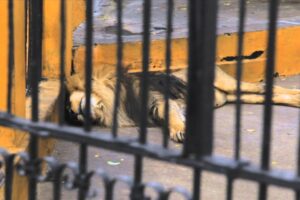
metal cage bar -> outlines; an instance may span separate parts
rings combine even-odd
[[[275,65],[275,55],[276,37],[277,23],[278,7],[279,1],[275,0],[270,2],[269,9],[269,24],[268,31],[269,29],[268,39],[267,58],[265,78],[266,80],[266,89],[264,109],[264,119],[262,145],[261,164],[261,168],[265,170],[269,170],[270,158],[271,141],[272,113],[272,107],[273,85],[273,77]],[[259,189],[259,199],[262,200],[267,198],[267,184],[260,184]]]
[[[112,133],[113,137],[117,137],[118,123],[118,111],[120,104],[121,82],[123,78],[122,73],[123,63],[122,65],[123,55],[123,44],[122,31],[123,33],[122,20],[123,10],[122,8],[123,4],[123,0],[118,0],[117,3],[117,51],[117,64],[116,68],[117,80],[115,94],[114,105],[113,120]]]
[[[143,21],[143,44],[142,57],[143,61],[142,66],[142,73],[140,82],[141,106],[141,112],[139,128],[139,141],[142,145],[147,143],[147,128],[148,114],[147,116],[148,110],[148,95],[149,82],[148,78],[149,74],[149,67],[150,45],[150,34],[151,12],[151,0],[143,0],[143,14],[144,12]],[[143,196],[143,192],[144,188],[141,184],[142,180],[143,163],[143,159],[141,156],[137,155],[134,162],[134,185],[131,192],[131,199],[134,200],[141,199]]]
[[[8,62],[9,60],[8,67],[8,87],[7,92],[8,90],[7,99],[7,112],[10,113],[12,112],[11,108],[12,90],[13,82],[12,84],[13,79],[14,65],[14,27],[14,21],[13,13],[14,15],[13,8],[14,6],[13,1],[9,1],[8,4],[8,13],[9,24],[8,22],[9,30],[9,45]]]
[[[32,110],[31,114],[32,122],[39,122],[39,98],[38,93],[39,91],[38,86],[41,75],[42,57],[42,44],[43,10],[43,1],[37,0],[31,0],[30,3],[31,12],[30,13],[30,40],[29,49],[31,49],[29,55],[30,82],[30,87],[32,90],[31,98],[32,96]],[[37,186],[37,182],[35,174],[40,172],[36,165],[36,161],[38,157],[39,150],[38,145],[39,137],[34,135],[30,135],[29,148],[29,155],[30,159],[29,163],[31,166],[31,171],[28,172],[29,179],[28,190],[28,195],[29,195],[28,199],[32,200],[36,199]]]
[[[171,68],[170,70],[172,55],[171,49],[172,47],[171,38],[172,40],[173,19],[174,1],[172,0],[167,0],[168,7],[167,14],[167,24],[166,43],[165,42],[166,49],[166,53],[165,57],[166,61],[166,71],[165,69],[166,77],[166,84],[164,96],[165,100],[165,105],[164,114],[165,122],[163,126],[163,146],[167,148],[168,146],[168,137],[170,133],[169,126],[169,113],[170,109],[169,105],[170,91],[169,86],[170,88],[170,78]]]
[[[213,104],[214,100],[213,89],[214,71],[215,59],[216,31],[217,1],[213,0],[214,1],[190,1],[189,10],[190,8],[189,25],[189,59],[188,82],[188,88],[186,133],[186,138],[184,146],[184,154],[194,154],[198,156],[210,155],[212,151],[213,135]]]
[[[150,45],[150,35],[151,13],[151,0],[144,0],[143,9],[144,14],[143,23],[143,31],[144,29],[143,38],[143,48],[142,53],[143,53],[142,57],[143,61],[142,65],[143,69],[142,70],[141,81],[140,86],[141,84],[140,94],[141,92],[141,109],[140,130],[140,134],[139,141],[142,143],[146,143],[147,139],[147,122],[148,118],[147,114],[148,112],[147,108],[148,102],[148,98],[149,78],[148,80],[149,72],[149,67]]]
[[[244,31],[246,12],[246,2],[245,0],[241,0],[240,3],[239,20],[238,41],[238,48],[237,53],[238,57],[236,70],[237,86],[236,84],[237,89],[237,93],[236,94],[237,98],[236,109],[235,122],[236,120],[235,133],[236,131],[235,140],[235,151],[234,149],[235,155],[235,159],[238,160],[240,159],[240,154],[241,126],[241,99],[241,86],[242,68],[243,66],[242,59],[244,36]]]
[[[300,125],[298,128],[298,139],[297,143],[298,141],[297,151],[296,151],[297,153],[296,160],[297,158],[296,162],[297,160],[296,164],[296,168],[295,171],[298,177],[300,176]],[[295,190],[295,198],[296,200],[300,199],[300,190]],[[299,114],[299,120],[300,118],[300,112]]]
[[[67,27],[66,20],[66,5],[65,0],[61,0],[60,5],[60,19],[61,17],[60,24],[60,29],[61,27],[60,34],[60,83],[59,102],[59,123],[60,125],[64,124],[65,120],[65,100],[66,96],[65,79],[65,64],[66,44],[66,40],[65,42],[66,36],[66,25]]]
[[[86,133],[90,132],[91,128],[91,103],[92,81],[92,73],[93,45],[93,0],[86,0],[86,22],[85,43],[86,47],[85,56],[85,98],[84,121],[84,129]],[[82,175],[77,177],[79,181],[86,180],[88,163],[87,157],[88,153],[88,144],[81,142],[79,150],[79,171]],[[78,200],[82,200],[86,198],[87,192],[87,187],[80,185],[78,191]]]
[[[245,22],[246,14],[246,2],[245,0],[241,0],[240,2],[239,0],[239,15],[238,36],[238,45],[237,54],[236,77],[237,82],[236,86],[237,90],[236,95],[237,102],[236,100],[235,125],[234,154],[234,158],[238,161],[240,160],[241,140],[241,114],[242,110],[241,101],[241,87],[242,69],[243,65],[242,60],[243,47],[244,37]],[[234,177],[231,177],[229,173],[227,179],[227,186],[226,184],[227,189],[226,192],[227,200],[231,200],[233,197],[233,193]]]

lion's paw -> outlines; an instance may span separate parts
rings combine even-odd
[[[171,123],[170,126],[170,138],[175,142],[180,142],[180,143],[184,141],[185,137],[185,128],[184,123],[185,122],[181,121],[176,123]]]
[[[78,120],[83,122],[85,117],[86,101],[85,94],[82,92],[73,92],[70,97],[70,101],[71,107],[72,112],[76,115],[77,119]],[[100,122],[100,123],[104,121],[104,113],[105,107],[103,103],[99,97],[93,94],[91,95],[90,104],[90,108],[91,108],[90,112],[90,116],[92,120],[96,122]]]

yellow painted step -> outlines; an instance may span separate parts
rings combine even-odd
[[[276,72],[282,76],[295,75],[300,73],[300,56],[298,55],[300,51],[300,40],[293,36],[300,34],[300,26],[294,26],[292,27],[284,27],[279,29],[277,35],[276,58]],[[245,59],[244,66],[243,80],[252,82],[261,81],[264,77],[265,63],[267,50],[266,49],[267,31],[245,32],[244,47],[243,56],[250,57],[254,54],[253,58]],[[216,63],[227,72],[232,75],[234,75],[236,64],[234,61],[228,62],[224,58],[237,56],[237,33],[232,34],[227,34],[219,35],[217,39]],[[134,72],[141,71],[142,59],[142,42],[128,42],[124,44],[124,57],[123,61],[124,67],[128,68],[130,72]],[[107,67],[115,67],[116,61],[116,44],[98,44],[94,46],[93,53],[93,63],[95,68],[98,65],[107,65]],[[187,67],[187,39],[183,38],[181,39],[173,39],[172,44],[172,68],[175,69]],[[165,40],[157,40],[151,42],[151,48],[150,71],[163,71],[165,68]],[[74,70],[77,71],[84,69],[85,50],[85,46],[79,46],[74,49],[74,56],[73,60],[74,66]],[[254,53],[262,52],[258,56]]]

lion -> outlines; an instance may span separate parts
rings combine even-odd
[[[111,127],[113,123],[114,100],[116,81],[115,69],[113,67],[101,66],[96,66],[92,78],[91,109],[91,119],[100,126],[107,127]],[[185,116],[187,89],[187,69],[182,69],[170,73],[169,96],[169,125],[170,139],[176,142],[183,142],[185,137]],[[140,116],[140,78],[141,74],[135,73],[123,73],[120,90],[120,103],[118,111],[118,126],[123,127],[136,126]],[[165,107],[165,99],[164,95],[166,84],[166,74],[161,72],[149,73],[149,84],[148,103],[147,108],[149,112],[149,124],[160,125],[165,124],[165,117],[164,113]],[[84,74],[77,72],[67,78],[66,87],[68,92],[67,99],[67,110],[70,121],[84,122],[85,97]],[[215,69],[214,92],[215,96],[214,101],[215,108],[220,107],[229,102],[236,102],[236,89],[237,81],[217,66]],[[241,82],[240,88],[242,93],[241,98],[241,103],[247,103],[256,104],[264,102],[265,85],[262,83],[257,83]],[[290,89],[277,86],[273,86],[273,103],[296,107],[300,107],[300,90],[296,89]]]

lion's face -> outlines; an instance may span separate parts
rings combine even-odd
[[[74,91],[70,96],[70,106],[71,112],[75,114],[78,121],[83,122],[84,122],[84,117],[85,113],[86,103],[85,93],[81,91]],[[105,125],[105,116],[104,111],[105,113],[105,108],[101,98],[94,94],[91,94],[91,98],[90,102],[91,108],[91,118],[94,122],[99,123],[103,125]]]

